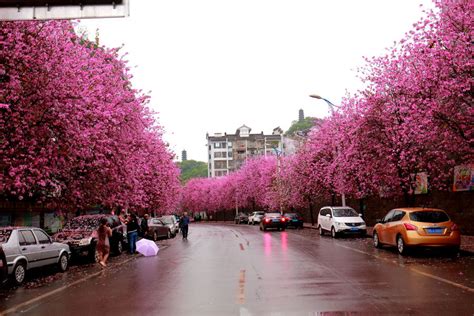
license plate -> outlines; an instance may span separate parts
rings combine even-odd
[[[427,228],[427,232],[430,234],[441,234],[443,231],[443,229],[441,228]]]
[[[291,220],[294,222],[298,222],[299,221],[295,219]]]
[[[353,227],[352,226],[351,231],[358,231],[359,229],[355,227]]]
[[[279,220],[277,219],[272,219],[272,222],[279,222]]]

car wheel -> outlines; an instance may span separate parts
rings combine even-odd
[[[115,246],[116,250],[115,248],[116,255],[120,255],[123,251],[123,244],[121,240],[118,240],[116,247]]]
[[[460,248],[459,246],[455,246],[455,247],[448,248],[448,254],[452,256],[457,257],[460,252]]]
[[[168,230],[167,235],[167,239],[170,239],[171,237],[171,232],[172,231]]]
[[[337,238],[338,236],[337,232],[336,232],[334,227],[332,227],[331,230],[331,237],[333,238]]]
[[[263,229],[261,225],[259,225],[261,226],[259,227],[261,232]]]
[[[397,249],[399,253],[399,254],[403,255],[406,254],[407,250],[405,244],[401,235],[398,235],[397,240]]]
[[[321,225],[319,225],[319,235],[322,236],[324,235],[324,230],[323,230]]]
[[[68,267],[69,261],[68,255],[65,253],[63,253],[60,257],[58,263],[58,267],[60,272],[64,272],[66,271]]]
[[[14,268],[13,273],[13,280],[16,285],[20,285],[24,282],[26,275],[26,264],[23,262],[18,262]]]
[[[88,256],[90,261],[94,263],[98,263],[100,261],[100,257],[99,252],[97,249],[96,244],[91,244],[90,248],[89,249]]]
[[[376,231],[374,231],[373,236],[373,243],[375,248],[381,248],[381,243],[380,243],[378,235]]]

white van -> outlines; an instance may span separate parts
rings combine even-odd
[[[349,207],[341,207],[327,206],[320,209],[318,217],[318,225],[319,233],[322,237],[326,231],[331,233],[332,238],[337,238],[341,234],[357,234],[362,236],[366,236],[367,230],[366,223],[358,213],[353,209]]]

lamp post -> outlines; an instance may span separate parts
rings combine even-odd
[[[274,150],[277,157],[277,164],[278,184],[278,194],[280,210],[281,215],[283,215],[282,199],[281,194],[282,196],[281,189],[281,163],[280,158],[281,160],[282,151],[278,148],[276,146],[271,148]]]
[[[331,113],[334,113],[334,108],[340,109],[339,108],[341,107],[334,104],[330,101],[316,94],[310,94],[309,97],[322,100],[325,101],[330,108],[331,109]],[[346,206],[345,195],[343,192],[341,195],[342,202],[342,206],[344,207]],[[338,149],[336,149],[336,154],[338,154]]]

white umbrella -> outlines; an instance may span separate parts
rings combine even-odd
[[[154,241],[149,240],[143,238],[136,243],[136,249],[137,251],[145,256],[154,256],[158,254],[159,248]]]

